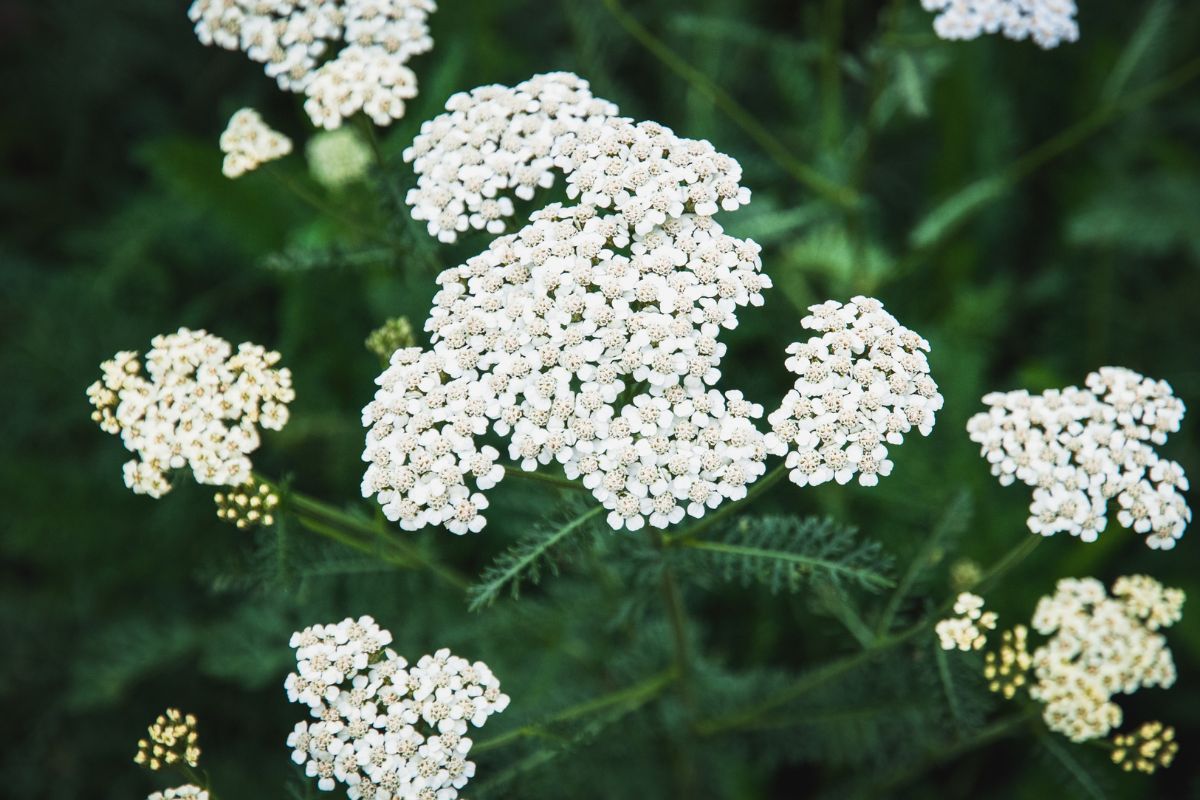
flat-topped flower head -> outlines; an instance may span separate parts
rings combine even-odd
[[[767,417],[774,434],[788,448],[787,461],[791,480],[799,486],[816,485],[832,480],[843,485],[857,474],[860,485],[873,486],[893,469],[887,447],[902,444],[904,435],[914,430],[927,437],[944,402],[929,372],[927,340],[901,325],[876,299],[859,296],[844,304],[832,300],[812,307],[801,325],[820,334],[788,348],[787,369],[799,376],[778,410]]]
[[[204,0],[194,0],[188,12],[200,42],[230,50],[242,50],[251,60],[264,64],[266,74],[275,79],[282,90],[306,94],[305,108],[314,124],[330,129],[339,127],[345,119],[361,111],[382,127],[405,114],[405,101],[416,95],[416,77],[406,65],[410,58],[433,48],[427,18],[437,7],[433,0]]]
[[[1109,504],[1116,500],[1118,523],[1146,536],[1146,545],[1156,549],[1172,549],[1192,517],[1182,493],[1189,485],[1181,465],[1160,457],[1154,448],[1179,428],[1186,408],[1165,382],[1152,380],[1124,367],[1106,367],[1088,375],[1085,388],[1052,389],[1035,396],[1023,390],[987,394],[982,400],[990,409],[971,418],[967,430],[1003,486],[1019,480],[1034,489],[1028,522],[1031,531],[1046,536],[1065,531],[1087,542],[1095,541],[1107,525]]]
[[[573,206],[551,205],[535,213],[519,232],[496,239],[485,252],[438,276],[439,290],[426,326],[433,348],[396,351],[362,420],[368,432],[363,494],[377,497],[387,516],[409,530],[437,524],[460,534],[484,527],[485,492],[505,475],[496,449],[476,443],[488,430],[508,439],[508,456],[526,471],[553,464],[584,485],[604,505],[612,528],[665,527],[737,498],[765,471],[764,458],[778,448],[753,425],[763,410],[737,392],[719,392],[722,331],[737,326],[737,308],[761,303],[770,281],[761,271],[758,244],[726,235],[711,216],[750,201],[737,162],[706,143],[682,138],[660,125],[618,118],[616,106],[591,96],[586,82],[568,73],[541,74],[513,88],[489,86],[450,98],[446,113],[425,124],[404,157],[414,163],[419,185],[407,196],[415,218],[428,221],[429,233],[449,242],[471,227],[499,233],[514,213],[512,198],[529,199],[562,171]]]
[[[579,129],[589,119],[605,120],[618,114],[616,105],[593,97],[586,81],[571,73],[550,73],[536,76],[513,87],[492,85],[453,95],[446,103],[446,112],[423,124],[412,145],[403,152],[404,160],[412,162],[419,181],[406,197],[414,219],[426,221],[429,233],[444,242],[454,242],[459,234],[473,228],[497,234],[506,230],[505,219],[514,215],[513,198],[530,200],[536,191],[554,185],[554,147],[564,136]]]
[[[270,128],[263,120],[257,111],[244,107],[233,115],[219,140],[220,148],[224,154],[223,173],[230,178],[236,178],[247,172],[255,170],[264,163],[283,157],[292,151],[292,142],[288,137]]]
[[[1001,33],[1011,40],[1031,39],[1043,49],[1053,48],[1064,42],[1075,42],[1080,34],[1075,18],[1077,8],[1074,0],[921,0],[926,11],[938,12],[933,24],[935,32],[940,38],[950,40],[971,40],[985,34]]]
[[[492,671],[482,662],[470,662],[442,649],[411,664],[386,646],[393,637],[367,616],[329,625],[315,625],[293,635],[291,645],[296,649],[297,671],[289,675],[284,685],[290,700],[308,706],[312,720],[299,722],[287,739],[294,763],[301,764],[324,792],[343,784],[350,798],[453,799],[474,775],[475,763],[466,760],[473,743],[467,736],[470,727],[481,728],[492,714],[503,712],[510,702]]]
[[[1050,728],[1077,742],[1106,736],[1122,723],[1123,713],[1112,698],[1148,687],[1170,688],[1176,680],[1176,668],[1164,637],[1156,631],[1176,623],[1182,616],[1183,591],[1166,588],[1146,575],[1119,578],[1113,585],[1111,594],[1094,578],[1059,580],[1055,594],[1040,599],[1030,626],[1050,639],[1031,654],[1035,681],[1030,687],[1030,696],[1044,705],[1043,718]]]
[[[166,474],[172,470],[189,468],[198,483],[210,485],[238,486],[250,480],[252,466],[248,455],[260,446],[259,428],[279,431],[288,421],[288,405],[294,398],[290,370],[277,366],[281,355],[250,343],[239,344],[236,353],[228,341],[207,333],[182,328],[176,333],[155,337],[142,365],[136,352],[126,351],[101,364],[102,377],[86,390],[94,410],[92,417],[106,433],[119,434],[125,447],[136,456],[124,465],[125,482],[134,492],[158,498],[172,489]]]

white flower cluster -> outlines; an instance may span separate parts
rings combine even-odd
[[[200,42],[230,50],[243,50],[249,58],[265,65],[266,75],[275,78],[281,89],[306,95],[305,109],[315,125],[331,129],[339,127],[344,119],[362,110],[379,125],[387,125],[405,114],[405,101],[417,95],[417,78],[406,65],[410,57],[429,51],[433,47],[426,16],[437,9],[434,0],[194,0],[188,12]]]
[[[984,600],[980,596],[964,592],[957,597],[953,610],[956,616],[939,621],[935,628],[941,647],[946,650],[958,649],[963,651],[978,650],[983,648],[986,643],[986,630],[995,630],[998,618],[995,612],[983,612]]]
[[[459,234],[475,227],[497,235],[505,230],[505,218],[514,215],[512,196],[528,201],[539,188],[548,188],[554,183],[554,147],[564,135],[578,131],[587,120],[613,118],[618,112],[616,105],[593,97],[586,81],[571,73],[540,74],[514,87],[492,85],[453,95],[446,104],[447,112],[422,124],[421,131],[402,156],[413,165],[419,182],[407,195],[414,219],[427,221],[428,233],[444,242],[454,242]]]
[[[287,136],[272,129],[265,123],[257,111],[244,107],[232,116],[225,131],[221,135],[219,142],[221,150],[225,155],[222,170],[225,177],[236,178],[247,172],[255,170],[264,163],[283,157],[292,151],[292,142]]]
[[[786,367],[799,377],[778,410],[768,417],[774,433],[789,449],[786,462],[791,480],[799,486],[816,485],[832,480],[844,485],[857,473],[860,485],[873,486],[893,469],[886,445],[901,445],[904,434],[914,429],[924,436],[929,435],[944,401],[929,373],[927,341],[898,322],[877,299],[856,296],[847,304],[831,301],[811,307],[801,324],[821,335],[789,346]]]
[[[352,800],[452,800],[474,775],[475,763],[465,760],[474,742],[467,736],[468,724],[481,728],[492,714],[504,711],[510,698],[500,692],[499,682],[483,662],[471,663],[442,649],[412,665],[387,647],[392,635],[366,616],[333,624],[312,626],[293,635],[290,645],[296,650],[297,672],[289,675],[284,685],[290,701],[307,705],[315,722],[299,722],[287,740],[297,764],[305,764],[307,775],[318,778],[318,788],[328,792],[341,782]]]
[[[1166,382],[1152,380],[1125,368],[1106,367],[1087,376],[1086,388],[1068,387],[1031,395],[1025,390],[989,394],[982,399],[990,410],[973,416],[966,427],[1003,486],[1018,480],[1034,488],[1028,523],[1030,530],[1047,537],[1063,530],[1088,542],[1094,541],[1107,525],[1107,505],[1115,497],[1119,507],[1116,520],[1123,526],[1147,535],[1146,544],[1155,549],[1171,549],[1183,534],[1192,514],[1182,494],[1189,485],[1181,465],[1159,457],[1152,446],[1165,443],[1168,434],[1178,430],[1186,409]]]
[[[1130,576],[1117,579],[1109,597],[1102,583],[1092,578],[1059,580],[1055,595],[1040,599],[1030,626],[1051,639],[1034,651],[1032,659],[1036,681],[1030,687],[1030,696],[1044,704],[1043,717],[1049,727],[1077,742],[1105,736],[1122,722],[1122,711],[1111,699],[1118,694],[1131,694],[1144,686],[1168,688],[1175,682],[1176,669],[1164,637],[1156,631],[1181,619],[1184,592],[1166,588],[1148,576]]]
[[[921,0],[926,11],[939,12],[934,21],[934,30],[940,38],[950,40],[972,40],[983,34],[1003,33],[1007,38],[1018,41],[1030,38],[1043,49],[1053,48],[1064,42],[1075,42],[1080,34],[1074,17],[1077,12],[1075,0]]]
[[[137,456],[124,465],[125,483],[135,492],[157,498],[171,490],[166,471],[188,467],[200,484],[237,486],[251,478],[251,462],[247,456],[261,444],[257,427],[279,431],[288,422],[288,405],[294,398],[289,369],[276,367],[281,355],[250,343],[240,344],[235,354],[227,341],[207,333],[181,328],[177,333],[155,337],[145,357],[145,374],[136,352],[123,351],[101,365],[103,376],[86,390],[95,411],[91,416],[107,433],[120,434],[125,447]]]
[[[397,351],[362,419],[368,431],[363,495],[377,497],[387,516],[408,530],[443,524],[456,534],[483,528],[484,492],[504,476],[495,448],[477,446],[475,439],[490,430],[509,439],[509,456],[527,470],[554,463],[583,483],[608,510],[612,528],[664,527],[742,496],[764,469],[766,455],[782,451],[752,424],[763,410],[737,393],[714,390],[725,348],[717,338],[722,329],[735,328],[737,307],[760,304],[770,281],[762,272],[758,245],[725,235],[711,215],[749,202],[738,163],[706,143],[682,139],[660,125],[613,117],[615,106],[590,96],[586,83],[572,74],[539,75],[515,88],[487,87],[451,98],[447,113],[427,124],[406,157],[414,161],[421,181],[408,199],[433,234],[449,241],[471,226],[497,231],[512,212],[507,190],[524,199],[552,181],[551,167],[565,172],[574,207],[553,205],[534,214],[526,228],[500,239],[464,265],[444,271],[427,326],[434,348]]]
[[[147,800],[209,800],[209,793],[205,790],[192,784],[186,784],[181,786],[167,789],[161,792],[155,792],[149,795]]]

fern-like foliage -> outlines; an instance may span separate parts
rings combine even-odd
[[[792,515],[765,515],[742,518],[723,541],[679,539],[676,543],[685,553],[684,564],[694,572],[713,574],[724,580],[747,586],[755,584],[764,585],[774,593],[797,591],[813,579],[825,580],[836,586],[856,586],[870,590],[879,590],[894,585],[890,577],[891,559],[877,542],[859,539],[854,528],[840,525],[827,518],[805,518]]]
[[[545,569],[557,575],[561,561],[571,556],[565,544],[575,535],[581,533],[602,517],[603,508],[599,506],[582,507],[578,504],[569,504],[564,518],[538,526],[499,556],[480,576],[480,581],[468,589],[470,611],[475,611],[493,604],[506,590],[514,598],[518,598],[523,582],[538,584]]]

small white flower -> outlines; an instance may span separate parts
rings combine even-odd
[[[1043,49],[1053,48],[1064,42],[1075,42],[1079,36],[1078,26],[1074,18],[1077,12],[1075,0],[921,0],[925,10],[939,12],[932,25],[938,37],[949,40],[971,40],[983,34],[1003,33],[1006,38],[1019,41],[1030,38]]]
[[[262,164],[282,157],[293,151],[290,138],[268,127],[256,110],[244,107],[232,116],[219,141],[221,150],[225,154],[222,169],[227,178],[236,178],[247,172],[252,171]]]

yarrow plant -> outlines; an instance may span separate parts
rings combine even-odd
[[[259,428],[279,430],[289,421],[288,405],[294,398],[289,369],[277,367],[281,355],[250,343],[239,344],[236,354],[228,341],[204,332],[182,328],[175,333],[155,337],[144,359],[144,370],[136,352],[123,351],[101,365],[103,377],[88,388],[87,395],[95,409],[92,418],[108,433],[120,435],[125,448],[137,456],[124,465],[125,483],[133,492],[159,498],[172,489],[166,473],[188,467],[198,484],[236,486],[250,480],[252,466],[248,455],[260,446]]]
[[[361,409],[364,511],[303,495],[300,478],[255,476],[251,459],[266,431],[287,425],[294,390],[279,353],[186,328],[154,339],[148,353],[117,352],[87,391],[95,421],[133,453],[123,472],[132,491],[159,498],[180,470],[213,487],[218,519],[256,534],[240,544],[252,556],[213,585],[328,583],[349,591],[290,592],[270,623],[315,604],[360,603],[376,584],[408,615],[405,638],[472,632],[446,616],[489,608],[504,674],[522,682],[523,722],[477,744],[472,737],[511,703],[489,666],[439,649],[410,663],[371,616],[309,626],[290,636],[296,666],[282,682],[288,701],[306,709],[285,740],[293,761],[320,790],[363,800],[454,800],[476,776],[475,759],[502,747],[527,750],[474,789],[495,796],[559,754],[611,747],[673,763],[674,793],[652,775],[641,791],[692,798],[713,768],[699,761],[719,735],[777,733],[776,720],[796,719],[797,736],[832,737],[811,755],[856,753],[850,765],[895,761],[899,772],[855,775],[831,796],[886,796],[915,772],[1025,725],[1036,710],[1048,729],[1075,742],[1109,739],[1112,762],[1127,771],[1152,772],[1177,756],[1175,729],[1155,721],[1124,730],[1120,695],[1175,684],[1175,663],[1162,631],[1181,620],[1184,593],[1146,577],[1062,579],[1025,623],[1002,629],[980,593],[1034,548],[1031,536],[994,564],[982,565],[944,546],[972,523],[968,491],[951,500],[907,569],[896,569],[890,547],[831,516],[743,512],[786,477],[824,511],[850,496],[829,484],[877,487],[907,437],[929,437],[946,401],[931,368],[931,342],[866,293],[815,303],[794,317],[778,373],[786,382],[769,407],[722,383],[728,335],[773,287],[756,241],[728,234],[722,222],[752,201],[740,162],[705,140],[686,138],[657,122],[631,120],[575,73],[555,72],[454,94],[402,152],[416,184],[391,175],[393,144],[342,124],[398,121],[418,87],[408,59],[429,50],[433,0],[194,0],[188,12],[202,43],[243,52],[292,93],[321,131],[305,145],[310,175],[327,193],[287,186],[333,224],[305,228],[270,265],[377,267],[438,259],[426,241],[407,253],[412,229],[383,218],[403,197],[419,232],[475,253],[440,271],[426,319],[393,318],[368,335],[361,358],[381,360],[373,398]],[[1108,366],[1086,377],[1085,387],[987,394],[966,430],[1003,486],[1020,480],[1032,489],[1028,529],[1094,541],[1107,527],[1109,507],[1153,549],[1172,549],[1190,521],[1183,467],[1157,454],[1185,415],[1169,384]],[[730,116],[773,161],[814,194],[852,259],[872,261],[869,139],[900,102],[917,117],[934,59],[909,58],[895,29],[868,51],[870,121],[848,134],[847,185],[804,164],[747,112]],[[789,678],[776,667],[732,667],[688,614],[688,602],[722,582],[812,594],[811,618],[834,618],[861,647]],[[1073,0],[922,0],[940,38],[962,40],[994,32],[1049,48],[1078,38]],[[198,772],[196,719],[171,708],[152,725],[134,760],[152,770],[175,767],[187,784],[152,794],[149,800],[207,800],[216,790]],[[292,141],[243,107],[220,136],[224,173],[233,179],[292,152]],[[545,491],[523,498],[499,540],[445,545],[396,533],[437,527],[459,536],[484,530],[494,487],[511,476]],[[896,714],[885,693],[923,686],[932,654],[945,699]],[[697,77],[615,0],[604,0],[615,19],[690,82]],[[949,237],[971,187],[925,217],[912,243]],[[982,723],[988,691],[1028,707],[1004,720]],[[821,138],[837,137],[847,96],[834,81]],[[531,670],[537,641],[580,662]],[[555,682],[565,674],[602,692],[565,703]],[[828,727],[840,697],[854,698],[855,731]],[[786,226],[808,225],[810,210],[775,196]],[[520,607],[519,591],[561,570],[563,581]],[[880,286],[883,271],[846,269],[842,286]],[[951,601],[922,596],[935,570],[948,573]],[[1071,130],[1009,169],[1015,176],[1074,136]],[[696,83],[719,110],[737,109],[737,99]],[[582,498],[539,508],[550,487]],[[983,681],[956,681],[959,664],[982,673]],[[337,544],[296,543],[298,529]],[[560,604],[571,609],[560,626],[545,624]],[[594,528],[651,535],[591,537]],[[393,581],[381,564],[422,579]],[[557,188],[557,202],[538,204],[538,193]],[[1112,114],[1135,102],[1114,95]],[[1166,81],[1133,98],[1156,97]]]
[[[1064,42],[1075,42],[1079,37],[1078,26],[1074,18],[1078,10],[1074,0],[921,0],[925,10],[938,13],[932,26],[939,37],[950,40],[972,40],[984,34],[1002,33],[1005,37],[1017,41],[1031,39],[1043,49],[1051,49]]]
[[[263,164],[284,157],[292,151],[292,143],[289,138],[267,126],[257,111],[244,107],[233,115],[219,141],[220,148],[224,155],[222,171],[226,177],[235,178],[256,169]]]
[[[985,395],[983,401],[990,409],[971,417],[967,429],[1003,486],[1018,480],[1034,488],[1028,523],[1030,531],[1047,537],[1064,531],[1086,542],[1094,542],[1107,525],[1108,502],[1117,500],[1117,522],[1146,536],[1145,543],[1155,549],[1173,549],[1192,517],[1182,493],[1190,487],[1181,465],[1160,457],[1153,446],[1165,444],[1168,434],[1178,431],[1186,409],[1166,382],[1149,379],[1129,369],[1107,366],[1087,376],[1086,388],[1052,389],[1035,396],[1023,390]]]
[[[330,129],[340,128],[344,120],[361,111],[382,127],[404,116],[406,102],[417,95],[417,79],[406,65],[409,59],[433,48],[426,18],[437,8],[434,0],[204,0],[194,0],[188,12],[200,42],[230,50],[242,50],[251,60],[264,64],[266,74],[275,79],[281,89],[306,95],[304,107],[314,125]]]
[[[291,645],[296,651],[297,671],[288,676],[285,686],[289,700],[307,706],[315,722],[299,722],[288,739],[295,763],[304,765],[308,775],[317,778],[320,790],[329,791],[342,784],[351,800],[452,800],[475,774],[475,763],[466,760],[473,743],[467,735],[470,726],[481,728],[492,714],[502,712],[509,704],[508,696],[500,692],[499,682],[483,662],[470,662],[442,649],[411,664],[387,647],[393,636],[366,616],[327,625],[314,625],[293,635]]]
[[[1122,709],[1113,701],[1117,695],[1130,694],[1147,687],[1171,688],[1177,678],[1173,657],[1160,630],[1180,621],[1185,596],[1182,590],[1166,587],[1146,575],[1118,577],[1109,592],[1096,578],[1060,579],[1054,594],[1040,599],[1028,627],[1047,639],[1030,653],[1027,647],[1028,630],[1023,624],[1005,632],[1000,649],[988,655],[984,672],[991,689],[1012,700],[1020,688],[1027,687],[1029,697],[1042,705],[1042,716],[1048,728],[1078,743],[1107,736],[1124,722]],[[983,600],[975,595],[961,595],[954,609],[961,617],[939,623],[936,630],[944,648],[979,649],[983,644],[977,630],[965,631],[972,621],[980,618]],[[982,627],[995,628],[995,615]],[[1119,735],[1117,742],[1126,741],[1128,735]],[[1132,747],[1131,739],[1119,747]],[[1158,763],[1166,767],[1170,757]]]
[[[387,517],[409,530],[440,524],[456,534],[483,529],[487,490],[503,477],[496,449],[475,443],[489,429],[509,439],[509,456],[528,472],[553,463],[594,494],[613,529],[663,528],[747,495],[747,487],[764,473],[767,455],[784,455],[788,443],[754,426],[764,410],[737,391],[716,391],[724,349],[717,336],[737,326],[736,308],[760,304],[771,281],[762,273],[758,244],[726,235],[712,215],[750,202],[737,162],[703,142],[683,139],[661,125],[614,117],[615,107],[593,98],[577,75],[541,75],[513,88],[489,87],[450,99],[448,113],[425,125],[409,153],[420,177],[408,200],[433,235],[449,240],[471,227],[500,231],[513,208],[504,191],[524,196],[552,182],[551,166],[565,173],[571,207],[555,204],[536,212],[521,231],[495,240],[486,252],[442,273],[427,328],[434,347],[399,350],[378,382],[381,388],[362,414],[368,430],[363,495],[376,496]],[[881,442],[899,443],[899,434],[914,425],[927,433],[940,401],[920,349],[929,347],[868,298],[857,298],[844,312],[844,336],[826,326],[837,315],[827,306],[808,323],[827,331],[833,364],[828,381],[803,385],[821,396],[803,413],[794,402],[782,416],[807,415],[779,427],[795,445],[816,447],[843,472],[861,471],[864,485],[891,469]],[[870,347],[853,376],[832,371]]]

